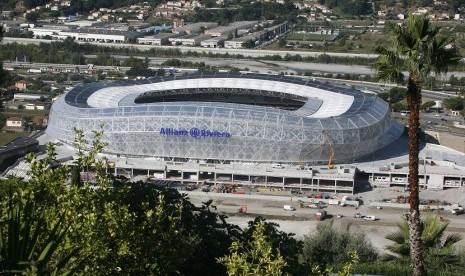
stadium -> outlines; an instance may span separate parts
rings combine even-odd
[[[46,134],[62,142],[72,145],[74,140],[74,128],[82,129],[89,140],[93,131],[103,128],[104,140],[107,144],[106,153],[118,156],[137,157],[151,157],[182,161],[201,160],[210,163],[247,162],[308,164],[345,163],[353,162],[389,144],[400,136],[403,129],[391,119],[388,104],[375,95],[346,87],[337,87],[311,79],[258,74],[222,73],[196,74],[181,76],[156,77],[148,79],[93,83],[78,85],[54,102]]]

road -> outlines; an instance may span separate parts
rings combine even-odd
[[[110,43],[88,42],[75,41],[78,43],[83,44],[89,44],[109,47],[122,48],[134,48],[143,51],[147,51],[155,48],[160,49],[177,49],[183,53],[193,52],[202,53],[222,54],[241,55],[245,57],[258,57],[278,55],[282,57],[288,55],[300,55],[303,57],[316,57],[324,54],[336,57],[348,57],[371,58],[375,58],[378,56],[374,54],[335,53],[325,52],[290,51],[273,50],[251,49],[237,49],[215,48],[194,47],[182,46],[162,46],[150,45],[130,44]],[[35,44],[56,42],[56,40],[21,38],[4,37],[3,43]]]

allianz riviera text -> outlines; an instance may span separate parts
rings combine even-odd
[[[181,129],[165,128],[161,128],[159,133],[160,135],[171,136],[190,136],[194,138],[211,137],[219,137],[230,138],[231,134],[228,132],[224,132],[208,130],[195,128],[191,128],[190,130]]]

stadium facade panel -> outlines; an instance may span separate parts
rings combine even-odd
[[[324,163],[331,159],[336,163],[347,163],[369,154],[394,141],[404,130],[392,121],[387,103],[375,95],[348,88],[336,87],[313,80],[270,75],[252,74],[216,73],[151,78],[142,80],[92,83],[77,86],[52,104],[47,134],[61,141],[72,145],[74,138],[74,128],[81,129],[90,141],[93,132],[103,128],[107,153],[126,156],[173,158],[228,161],[302,163]]]

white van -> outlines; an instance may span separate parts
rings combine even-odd
[[[289,205],[284,205],[283,208],[285,211],[295,211],[296,210],[293,206]]]
[[[370,216],[365,216],[364,219],[368,221],[375,221],[376,219],[376,217],[372,215],[368,215]]]

